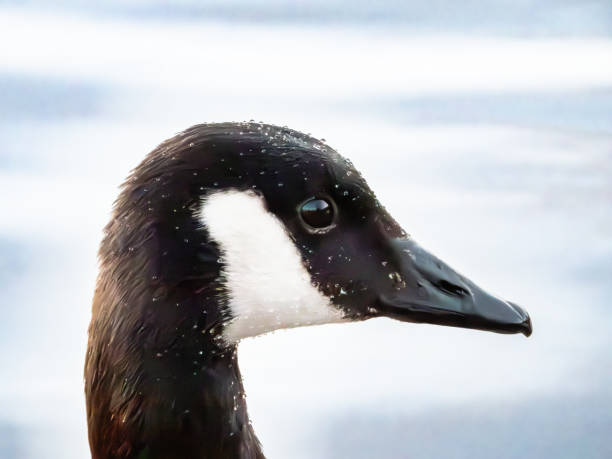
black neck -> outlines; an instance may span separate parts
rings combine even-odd
[[[164,226],[133,212],[124,218],[118,210],[116,216],[107,227],[107,233],[100,250],[101,267],[94,298],[85,371],[85,386],[90,444],[93,459],[124,458],[152,459],[181,458],[263,458],[259,443],[249,422],[235,346],[227,346],[219,339],[224,318],[223,292],[219,280],[218,254],[214,246],[196,238],[195,230],[179,239],[169,237],[174,227]],[[160,250],[161,245],[177,244],[167,250]],[[181,222],[181,228],[192,228]]]
[[[208,339],[199,346],[174,346],[164,349],[143,348],[138,354],[138,360],[99,349],[89,349],[88,362],[89,378],[86,389],[88,397],[88,416],[92,454],[94,459],[120,458],[264,458],[248,417],[245,395],[237,360],[236,346],[220,349]]]

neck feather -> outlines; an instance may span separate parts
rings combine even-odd
[[[203,244],[195,250],[165,254],[158,249],[165,230],[153,224],[140,224],[140,236],[135,237],[114,231],[113,225],[126,224],[116,219],[107,228],[107,235],[100,249],[101,266],[94,298],[85,369],[85,388],[90,445],[93,459],[121,458],[156,459],[177,458],[263,458],[259,443],[249,422],[243,386],[238,365],[235,345],[228,345],[221,340],[224,305],[218,303],[223,295],[217,282],[219,267],[211,261],[208,268],[183,273],[175,267],[205,266],[204,260],[217,260],[214,246]]]
[[[209,347],[207,352],[193,347],[172,347],[165,349],[133,348],[138,357],[123,355],[115,350],[106,352],[103,346],[96,348],[89,347],[86,371],[86,388],[90,442],[93,459],[123,458],[263,458],[259,443],[254,433],[248,417],[244,390],[238,365],[236,347],[225,348]]]

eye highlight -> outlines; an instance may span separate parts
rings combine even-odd
[[[299,213],[302,220],[306,225],[312,229],[319,230],[330,228],[334,222],[335,209],[333,204],[329,200],[321,198],[312,198],[302,204],[299,209]]]

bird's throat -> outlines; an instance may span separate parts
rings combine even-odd
[[[92,454],[95,459],[118,458],[145,458],[156,459],[177,458],[263,458],[262,452],[248,417],[244,390],[238,365],[235,347],[224,349],[216,349],[206,354],[186,348],[166,353],[147,355],[141,360],[142,364],[125,366],[126,372],[106,371],[106,377],[92,381],[95,386],[86,388],[92,392],[88,413]],[[101,362],[109,356],[99,355],[97,360]],[[123,379],[119,385],[117,379]],[[121,390],[113,389],[119,386]]]

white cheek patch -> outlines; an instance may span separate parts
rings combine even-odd
[[[263,199],[252,192],[246,191],[227,190],[211,194],[203,200],[199,216],[200,221],[207,229],[211,237],[220,247],[224,264],[223,273],[229,297],[229,305],[234,319],[225,326],[224,337],[228,342],[236,342],[243,338],[258,335],[279,329],[343,321],[343,313],[331,304],[329,299],[312,284],[310,276],[303,264],[297,248],[288,235],[283,224],[271,213],[266,210]]]

